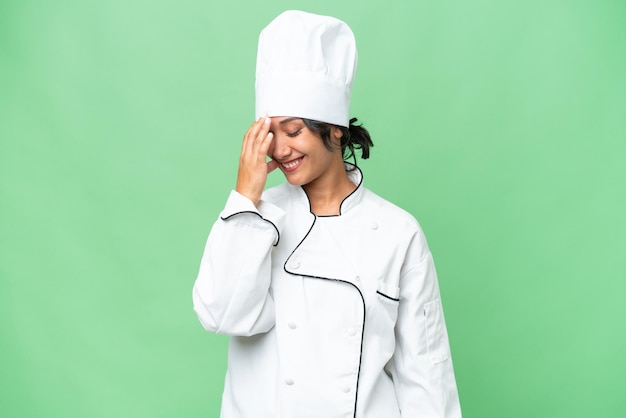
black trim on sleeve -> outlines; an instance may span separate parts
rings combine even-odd
[[[269,223],[273,226],[275,230],[277,235],[277,239],[273,245],[274,247],[277,246],[280,240],[280,233],[276,225],[271,221],[265,218],[260,214],[258,212],[250,211],[240,211],[242,212],[237,212],[226,217],[220,217],[221,220],[225,221],[237,215],[244,214],[252,214],[256,215],[264,221],[268,222]]]

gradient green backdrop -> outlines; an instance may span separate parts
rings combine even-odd
[[[362,163],[366,186],[415,214],[425,229],[438,266],[462,406],[466,418],[626,417],[626,326],[626,3],[622,0],[481,0],[360,2],[335,0],[243,2],[116,0],[2,0],[0,8],[0,417],[217,417],[227,356],[227,338],[205,333],[192,312],[191,291],[206,236],[235,181],[240,141],[253,116],[255,54],[258,32],[279,12],[294,7],[347,20],[356,34],[360,57],[351,110],[370,130],[376,144],[371,159]],[[282,182],[282,174],[274,173],[270,183]]]

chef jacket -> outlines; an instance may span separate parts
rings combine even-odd
[[[228,365],[222,401],[221,418],[458,418],[461,413],[434,262],[422,230],[413,216],[363,187],[361,171],[346,163],[350,179],[358,187],[342,202],[339,216],[314,216],[303,188],[286,183],[265,191],[258,206],[233,190],[220,216],[211,229],[193,291],[194,308],[203,327],[212,332],[230,335]]]

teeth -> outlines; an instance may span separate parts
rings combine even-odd
[[[283,166],[288,169],[296,167],[299,164],[300,160],[299,159],[288,163],[284,163]]]

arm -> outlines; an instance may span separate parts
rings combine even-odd
[[[392,375],[401,411],[402,417],[457,418],[461,417],[460,407],[441,302],[436,272],[433,260],[421,230],[414,236],[410,245],[400,278],[400,297],[398,315],[395,331],[396,337],[396,347],[388,368]]]
[[[193,290],[194,308],[201,323],[209,331],[231,335],[250,335],[268,331],[274,324],[274,305],[269,290],[271,279],[271,250],[278,242],[279,236],[278,232],[284,215],[280,209],[264,202],[259,203],[263,213],[248,199],[233,190],[220,217],[213,226],[206,244],[199,271]]]
[[[276,161],[266,162],[266,156],[273,137],[269,131],[270,119],[266,117],[255,121],[244,136],[240,159],[236,190],[231,193],[225,208],[212,229],[205,247],[198,276],[194,285],[193,294],[194,308],[203,326],[209,331],[233,335],[250,335],[268,331],[274,325],[274,305],[269,291],[271,279],[271,248],[278,243],[278,233],[284,213],[274,206],[260,200],[266,181],[268,173],[277,167]]]

